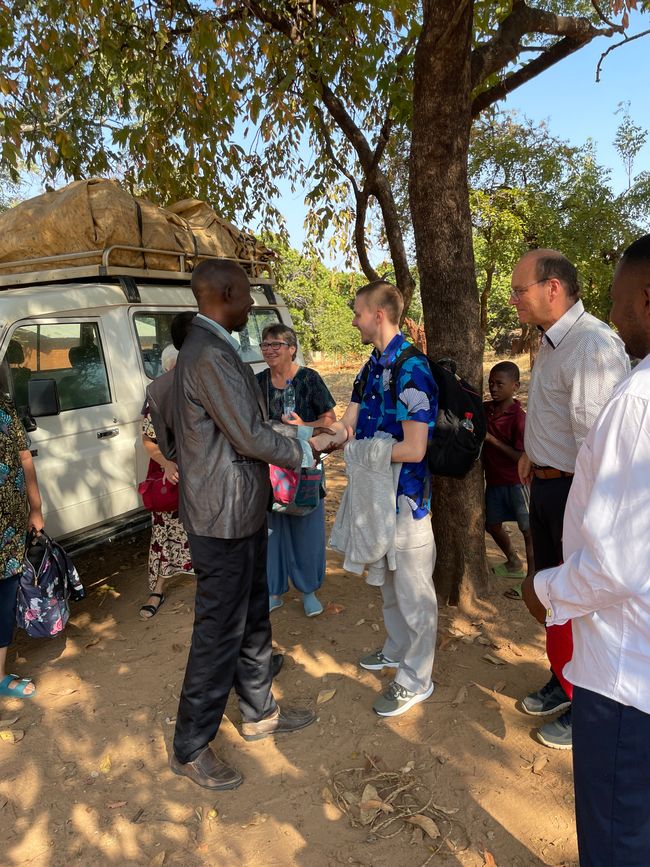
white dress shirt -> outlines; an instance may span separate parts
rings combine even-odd
[[[564,667],[564,674],[570,682],[650,714],[650,358],[649,354],[617,388],[588,435],[579,453],[565,514],[563,540],[564,564],[539,572],[534,579],[536,595],[547,609],[547,626],[573,620],[574,658]]]
[[[582,301],[578,300],[544,335],[532,372],[528,395],[527,419],[525,433],[525,451],[534,464],[573,473],[578,451],[598,414],[609,398],[613,389],[630,370],[629,361],[622,341],[605,323],[585,312]]]

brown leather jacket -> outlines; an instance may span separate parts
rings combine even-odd
[[[268,463],[294,469],[301,466],[303,452],[299,440],[279,434],[268,421],[265,404],[252,369],[240,359],[236,351],[209,323],[197,318],[193,323],[180,351],[175,370],[173,389],[174,401],[174,431],[180,480],[180,518],[188,533],[219,538],[241,538],[254,534],[264,523],[270,492]],[[295,437],[295,427],[289,435]]]

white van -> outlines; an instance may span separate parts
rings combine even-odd
[[[137,483],[145,477],[147,461],[141,442],[141,413],[147,384],[161,372],[161,352],[170,341],[170,324],[174,314],[196,307],[183,257],[179,257],[179,271],[153,271],[110,266],[110,249],[96,253],[102,263],[56,269],[58,257],[10,263],[9,268],[34,266],[34,270],[18,274],[0,274],[0,388],[10,394],[27,429],[43,499],[46,528],[51,535],[77,547],[143,524],[147,518],[137,492]],[[265,277],[250,277],[254,303],[246,330],[238,334],[243,356],[257,371],[264,366],[260,349],[262,327],[275,322],[292,323],[286,305],[273,291],[274,282],[265,263]]]

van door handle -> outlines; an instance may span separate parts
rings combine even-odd
[[[120,432],[118,428],[113,428],[97,432],[97,438],[101,439],[105,439],[110,438],[117,436]]]

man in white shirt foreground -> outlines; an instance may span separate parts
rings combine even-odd
[[[573,706],[574,783],[580,864],[637,867],[650,863],[650,322],[650,235],[646,235],[627,248],[616,270],[613,284],[611,316],[630,354],[642,360],[634,372],[616,387],[611,399],[600,414],[580,450],[565,513],[563,543],[564,563],[524,581],[523,595],[529,610],[541,622],[550,625],[573,621],[574,654],[563,675],[574,685]]]

